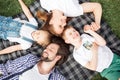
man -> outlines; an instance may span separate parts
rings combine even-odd
[[[0,71],[1,77],[0,75],[0,80],[65,80],[65,77],[59,73],[55,67],[57,65],[59,65],[66,61],[69,53],[68,47],[61,38],[57,37],[53,37],[50,44],[45,48],[43,52],[40,59],[36,56],[31,54],[28,54],[22,57],[18,58],[14,60],[8,60],[7,63],[3,64],[0,64]]]

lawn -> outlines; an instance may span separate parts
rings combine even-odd
[[[105,19],[112,29],[112,30],[120,39],[120,1],[118,0],[90,0],[93,1],[101,3],[103,10],[103,16],[101,16]]]
[[[102,18],[104,18],[108,24],[109,24],[112,29],[112,30],[120,39],[120,1],[118,0],[90,0],[93,1],[101,3],[103,9],[103,13]],[[0,15],[8,16],[12,16],[16,14],[17,14],[22,11],[20,7],[20,5],[19,5],[17,0],[0,0]],[[28,7],[33,1],[36,1],[34,0],[24,0]],[[98,75],[96,76],[91,80],[105,80],[102,78]]]

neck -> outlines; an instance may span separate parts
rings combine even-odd
[[[50,62],[46,62],[40,61],[37,65],[38,69],[40,74],[49,74],[55,65],[55,64]]]
[[[82,42],[80,38],[79,40],[75,41],[73,44],[76,49],[78,49],[81,45]]]

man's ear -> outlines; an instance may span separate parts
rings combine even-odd
[[[61,56],[59,55],[57,55],[56,58],[57,61],[61,59]]]

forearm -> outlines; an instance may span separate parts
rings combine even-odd
[[[99,26],[101,22],[102,12],[102,8],[100,4],[98,2],[97,4],[96,2],[95,7],[93,11],[95,18],[95,24],[96,22]]]
[[[23,50],[22,49],[20,45],[13,45],[15,46],[11,46],[6,48],[2,50],[0,50],[0,55],[5,54],[11,53],[19,50]]]
[[[18,2],[19,2],[21,7],[23,11],[27,17],[29,19],[33,17],[30,11],[23,1],[24,0],[18,0]]]
[[[82,3],[81,6],[83,7],[83,11],[84,13],[93,12],[93,13],[95,17],[95,24],[96,22],[99,26],[100,25],[102,13],[102,8],[100,4],[99,3],[91,2],[85,2],[87,3]]]
[[[95,38],[95,42],[99,45],[102,46],[106,45],[106,43],[105,39],[95,32],[95,31],[90,30],[86,33],[88,33],[94,37]]]

